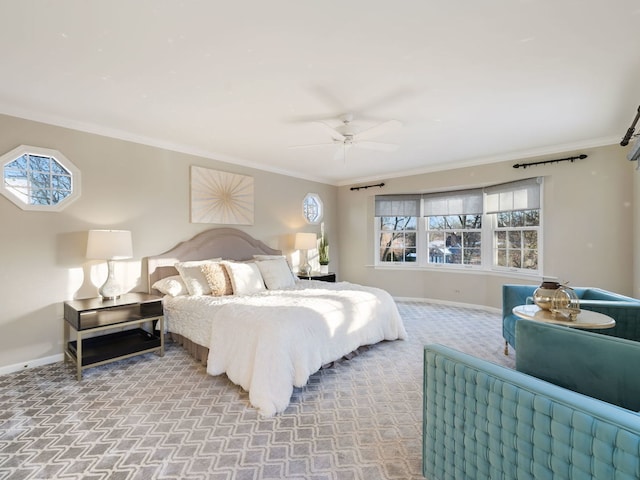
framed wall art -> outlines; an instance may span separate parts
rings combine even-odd
[[[254,177],[225,172],[191,165],[191,223],[212,223],[230,225],[254,225]]]

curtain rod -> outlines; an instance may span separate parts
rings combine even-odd
[[[635,128],[636,124],[640,118],[640,106],[639,106],[635,117],[631,125],[627,131],[620,144],[622,146],[626,146],[633,135]]]
[[[367,185],[355,187],[351,187],[350,190],[352,191],[356,190],[355,191],[362,189],[366,189],[374,187],[378,187],[382,188],[385,184],[386,183],[379,183],[377,184]]]
[[[526,169],[527,167],[532,166],[540,165],[544,164],[557,163],[565,161],[570,161],[572,164],[575,160],[588,158],[586,154],[580,154],[582,155],[552,160],[539,161],[537,162],[522,163],[513,165],[513,168],[519,168],[521,167]]]

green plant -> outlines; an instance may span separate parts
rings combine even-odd
[[[320,265],[329,265],[329,249],[328,240],[325,233],[323,231],[320,238],[319,247],[319,261]]]

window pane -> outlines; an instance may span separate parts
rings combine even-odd
[[[509,251],[509,265],[507,266],[514,268],[521,268],[521,250],[519,249],[513,249]]]
[[[54,190],[52,193],[52,204],[56,204],[63,200],[67,197],[73,193],[70,191],[58,190]]]
[[[417,217],[404,217],[405,224],[404,225],[404,229],[409,230],[416,230],[417,228]]]
[[[497,213],[497,223],[499,228],[503,228],[511,226],[510,225],[510,214],[507,212]]]
[[[463,244],[465,248],[480,248],[482,243],[481,236],[481,232],[465,232],[463,239]]]
[[[428,235],[428,241],[429,263],[444,263],[444,253],[445,243],[444,232],[430,232]]]
[[[442,229],[444,228],[444,217],[438,216],[430,216],[432,217],[428,217],[428,226],[429,230],[433,230]]]
[[[28,156],[24,155],[15,160],[7,164],[6,163],[5,169],[9,168],[12,169],[26,170],[27,166],[27,157]]]
[[[71,177],[64,175],[53,175],[51,178],[51,185],[53,189],[66,190],[71,190]]]
[[[379,217],[381,220],[381,229],[384,230],[415,230],[417,227],[417,217]]]
[[[505,231],[497,231],[496,233],[495,231],[496,247],[499,248],[506,248],[507,244],[506,245],[507,237],[507,232]]]
[[[515,211],[511,212],[511,226],[514,227],[523,227],[524,225],[524,213],[521,211]]]
[[[50,191],[45,189],[32,189],[30,197],[30,205],[51,205],[50,198]]]
[[[417,252],[416,248],[409,248],[405,249],[405,261],[410,262],[416,262],[417,260]]]
[[[57,174],[66,175],[70,175],[70,172],[69,172],[53,158],[52,157],[51,166],[51,172]]]
[[[521,236],[522,236],[520,231],[509,231],[508,234],[509,247],[512,248],[520,248],[522,244],[521,243]]]
[[[25,171],[21,171],[5,168],[4,175],[4,181],[5,185],[12,185],[16,186],[21,184],[24,185],[27,183],[27,177]]]
[[[537,270],[538,266],[538,259],[537,250],[524,250],[524,259],[523,268]]]
[[[470,249],[464,248],[464,263],[471,265],[481,265],[481,248],[468,248]]]
[[[34,171],[41,172],[50,172],[50,158],[41,156],[33,155],[29,155],[29,168]]]
[[[414,247],[417,245],[416,238],[416,233],[414,232],[409,232],[405,234],[405,238],[404,243],[405,243],[405,247]]]
[[[481,215],[466,215],[462,217],[462,227],[468,229],[480,229],[482,226],[482,219]]]
[[[539,210],[529,210],[525,211],[525,225],[528,226],[539,226]]]
[[[496,261],[496,265],[502,267],[506,267],[507,265],[507,251],[504,249],[499,249],[497,250]]]
[[[523,232],[523,247],[527,249],[533,250],[537,250],[538,244],[538,239],[537,231],[527,230]]]
[[[463,225],[462,220],[460,216],[448,216],[443,218],[445,218],[445,228],[452,229],[459,229],[463,227]]]
[[[50,186],[49,183],[50,178],[49,174],[43,173],[31,172],[30,176],[30,180],[32,188],[47,188]]]

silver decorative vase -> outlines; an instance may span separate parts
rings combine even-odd
[[[557,289],[561,286],[558,282],[552,281],[543,281],[541,285],[534,291],[533,298],[534,303],[540,308],[544,310],[550,310],[552,307],[553,298],[556,293]]]

